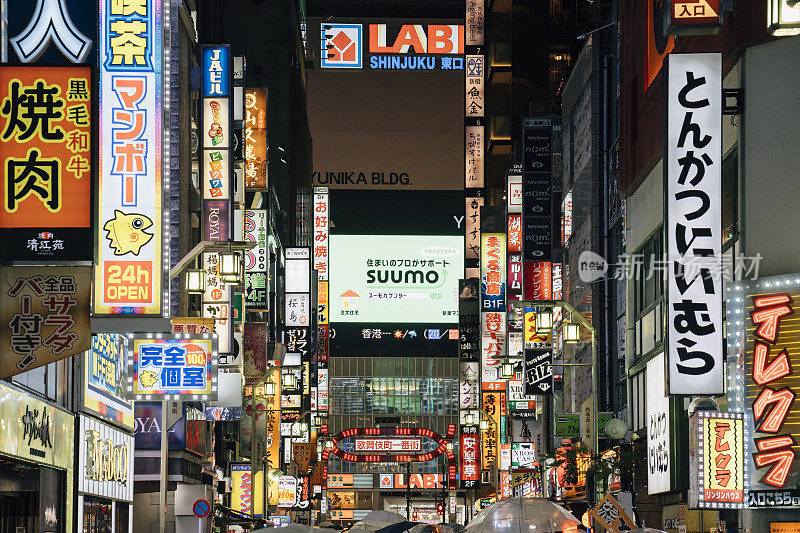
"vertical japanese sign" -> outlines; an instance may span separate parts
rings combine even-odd
[[[244,128],[245,154],[244,185],[248,188],[262,189],[267,188],[268,164],[267,123],[266,117],[267,109],[267,90],[259,88],[248,88],[245,92],[245,113]]]
[[[742,413],[726,413],[707,411],[697,411],[691,416],[689,453],[690,459],[690,475],[689,508],[741,508],[744,504],[745,478],[744,459],[744,426]]]
[[[468,488],[476,486],[480,478],[479,458],[480,456],[480,440],[478,435],[474,426],[462,428],[460,439],[460,477],[463,488]]]
[[[244,256],[245,278],[245,303],[247,310],[258,311],[267,311],[269,307],[269,290],[267,282],[269,266],[269,251],[267,239],[267,210],[246,210],[244,222],[244,238],[246,242],[252,242],[257,245],[253,248],[246,251]]]
[[[507,176],[507,212],[510,214],[514,213],[518,214],[522,212],[523,201],[522,182],[522,178],[521,174],[511,173]],[[516,166],[512,171],[518,171]]]
[[[480,384],[479,383],[480,374],[478,362],[460,362],[460,381],[459,386],[460,388],[459,395],[460,411],[467,412],[473,410],[478,409]]]
[[[466,219],[465,230],[466,238],[465,259],[478,259],[480,256],[480,223],[481,219],[480,214],[480,208],[484,205],[485,201],[483,197],[466,197]]]
[[[109,420],[120,426],[133,429],[135,425],[133,402],[127,400],[127,382],[128,378],[125,345],[120,334],[106,334],[102,333],[92,337],[90,350],[85,353],[83,360],[83,389],[82,408],[101,418]]]
[[[523,237],[521,215],[519,214],[509,214],[507,228],[508,241],[507,245],[509,253],[522,253],[522,241]]]
[[[60,360],[88,349],[91,341],[89,314],[90,267],[3,267],[0,271],[0,350],[4,355],[0,360],[0,378],[6,378]]]
[[[137,336],[128,334],[128,347],[130,355],[128,362],[128,375],[132,377],[128,384],[129,397],[135,400],[147,400],[154,396],[176,399],[215,400],[217,396],[217,370],[218,358],[216,338],[209,335],[152,334]]]
[[[485,113],[485,76],[484,70],[485,62],[484,55],[466,55],[466,106],[465,113],[467,118],[476,117],[484,117]]]
[[[482,470],[488,470],[498,466],[499,469],[499,453],[501,441],[501,420],[505,418],[505,392],[484,390],[482,393],[482,409],[489,418],[486,429],[481,431],[482,452]]]
[[[566,246],[571,238],[572,232],[573,204],[572,191],[568,191],[564,196],[562,203],[561,235],[561,247]]]
[[[662,353],[648,361],[646,372],[646,386],[647,394],[645,402],[647,427],[648,469],[648,494],[656,494],[670,491],[672,486],[672,474],[674,470],[673,455],[670,450],[672,440],[671,436],[672,420],[670,414],[669,398],[665,393],[665,373],[664,354]]]
[[[506,289],[506,235],[502,233],[481,233],[481,311],[505,311],[506,307],[505,295]]]
[[[250,462],[249,463],[231,464],[231,505],[233,509],[239,512],[248,514],[252,512],[253,504],[253,488],[251,468]]]
[[[316,187],[314,191],[313,218],[314,228],[313,269],[317,271],[318,277],[317,304],[317,320],[318,324],[317,331],[318,346],[317,355],[318,363],[327,364],[329,355],[329,288],[328,284],[329,272],[329,221],[330,209],[329,196],[327,187]],[[326,403],[323,409],[321,402],[319,406],[322,411],[328,408]],[[327,402],[327,391],[325,393]]]
[[[544,301],[553,299],[552,274],[552,263],[544,261],[527,261],[524,265],[524,272],[523,276],[524,282],[524,299],[528,301]]]
[[[508,287],[507,298],[509,305],[513,301],[521,301],[523,298],[523,266],[520,253],[508,254]]]
[[[284,324],[287,327],[305,327],[311,325],[311,315],[310,298],[311,248],[287,248],[285,252],[286,285]]]
[[[206,289],[202,297],[202,317],[214,319],[214,330],[219,340],[219,351],[224,354],[231,353],[232,349],[231,339],[232,335],[232,318],[231,289],[222,279],[220,272],[220,255],[215,252],[204,252],[203,257],[203,264],[206,271]]]
[[[466,179],[465,187],[470,188],[482,188],[484,185],[484,157],[485,149],[484,126],[480,125],[468,125],[466,128],[465,153],[466,163],[465,167]]]
[[[484,0],[466,0],[466,29],[466,46],[479,46],[484,44],[485,32],[485,5]]]
[[[797,311],[800,295],[798,275],[763,278],[757,281],[731,284],[726,295],[728,319],[728,344],[736,347],[738,357],[732,378],[728,386],[730,402],[745,412],[745,429],[746,493],[746,507],[796,507],[800,502],[800,461],[800,423],[797,416],[796,400],[800,387],[800,375],[796,370],[800,365],[800,355],[797,348],[800,338],[800,315]]]
[[[667,270],[667,342],[669,395],[711,395],[724,393],[722,340],[721,219],[721,118],[722,114],[721,54],[671,54],[667,59],[666,122],[664,178],[665,202],[665,235],[667,259],[670,266]]]
[[[506,353],[506,312],[481,312],[481,367],[483,387],[499,386],[504,384],[499,375],[501,362]]]
[[[5,177],[0,185],[2,204],[0,211],[0,240],[16,245],[0,247],[0,262],[23,261],[71,262],[92,260],[91,198],[93,177],[91,120],[93,97],[91,67],[2,66],[0,70],[0,164]]]
[[[162,138],[163,110],[170,105],[162,99],[162,17],[161,0],[146,0],[135,3],[101,0],[99,13],[100,33],[100,155],[97,236],[98,253],[94,287],[94,314],[138,314],[159,315],[167,312],[169,286],[165,281],[168,250],[163,219]]]

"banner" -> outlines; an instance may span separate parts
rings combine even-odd
[[[0,210],[0,241],[15,245],[0,247],[0,261],[87,262],[93,260],[92,239],[92,184],[94,178],[92,124],[95,95],[92,89],[92,70],[87,66],[51,67],[38,66],[0,66],[0,164],[5,178],[0,183],[2,206]]]
[[[91,283],[91,267],[18,267],[4,266],[0,270],[0,350],[3,355],[0,359],[0,378],[6,378],[68,357],[90,349],[91,331],[89,319],[89,294]]]
[[[244,222],[244,241],[257,244],[254,248],[244,251],[245,285],[245,293],[246,307],[248,311],[269,311],[269,286],[268,282],[269,260],[269,253],[267,233],[267,210],[246,210]]]
[[[723,368],[724,360],[722,330],[722,201],[721,178],[722,156],[722,54],[670,54],[667,58],[665,97],[666,101],[666,129],[664,154],[665,232],[665,249],[669,266],[667,270],[667,338],[664,352],[668,354],[668,382],[670,395],[716,395],[725,393]]]
[[[120,2],[101,1],[99,14],[100,30],[100,138],[98,214],[95,240],[99,248],[96,258],[93,311],[95,315],[112,314],[162,315],[168,302],[169,285],[165,280],[168,270],[162,269],[162,261],[168,260],[169,245],[163,239],[162,123],[165,106],[162,93],[162,76],[169,76],[169,64],[162,66],[162,2],[149,2],[147,10],[131,10]],[[113,28],[122,27],[131,28],[122,38]]]

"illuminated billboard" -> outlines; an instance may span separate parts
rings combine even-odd
[[[149,1],[144,9],[132,9],[121,2],[100,2],[100,122],[98,219],[96,241],[99,248],[95,273],[94,314],[141,314],[160,315],[168,303],[168,285],[163,282],[166,273],[162,267],[163,254],[169,250],[163,235],[165,230],[162,219],[163,190],[162,169],[162,112],[168,105],[168,87],[162,92],[162,77],[169,77],[169,64],[162,66],[162,2]]]
[[[217,396],[217,372],[218,358],[216,337],[209,335],[151,334],[135,336],[130,334],[127,338],[130,356],[128,360],[128,374],[131,378],[128,383],[128,397],[134,400],[148,400],[154,397],[173,399],[215,400]]]
[[[689,454],[690,458],[690,473],[689,508],[742,508],[744,500],[745,482],[743,420],[742,413],[729,413],[709,411],[697,411],[690,418]]]
[[[330,279],[331,322],[351,322],[457,323],[458,318],[458,281],[464,272],[464,237],[448,236],[397,236],[331,235],[330,240],[330,267],[333,274]]]
[[[90,67],[5,66],[0,68],[0,163],[5,178],[0,183],[2,202],[0,209],[0,240],[18,245],[0,247],[0,261],[88,261],[92,260],[91,237],[92,155],[93,144],[91,126],[94,94],[92,88]]]
[[[800,367],[800,356],[796,347],[800,339],[800,315],[797,311],[800,300],[800,274],[730,284],[725,295],[727,306],[727,330],[729,350],[736,353],[736,371],[730,373],[728,385],[730,409],[744,411],[744,454],[749,488],[746,492],[745,505],[750,508],[800,506],[800,468],[800,421],[796,415],[795,401],[800,387],[800,375],[794,370]]]

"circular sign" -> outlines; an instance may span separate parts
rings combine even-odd
[[[202,499],[200,499],[193,503],[193,512],[196,517],[201,518],[207,517],[210,513],[211,507],[209,501]]]

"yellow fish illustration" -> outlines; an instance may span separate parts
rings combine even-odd
[[[115,218],[110,220],[105,223],[104,228],[107,232],[106,238],[111,242],[111,247],[114,248],[115,255],[123,255],[128,253],[132,253],[138,255],[142,246],[146,244],[153,238],[153,234],[144,231],[153,225],[151,219],[144,215],[138,214],[127,214],[115,209]]]
[[[158,374],[155,372],[151,372],[145,371],[140,373],[139,378],[140,382],[144,388],[151,388],[158,380]]]

